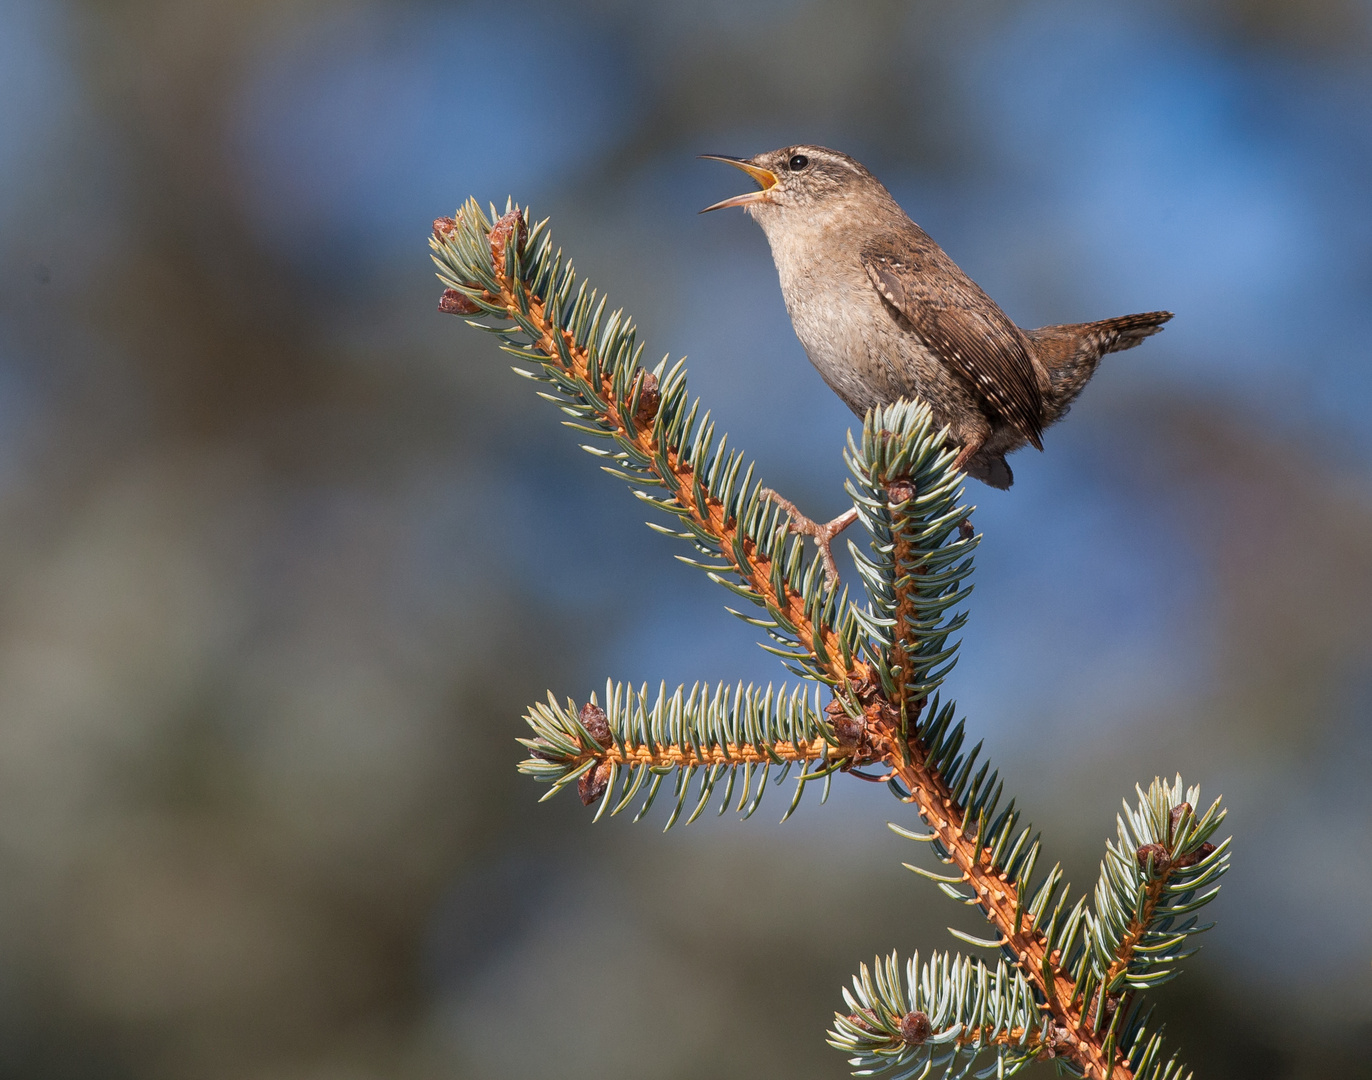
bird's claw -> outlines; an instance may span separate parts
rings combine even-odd
[[[780,507],[790,518],[788,525],[791,532],[813,538],[819,551],[825,571],[826,585],[831,591],[837,586],[839,578],[835,561],[831,549],[833,539],[857,519],[857,508],[851,508],[843,514],[823,524],[817,523],[799,511],[794,503],[770,489],[762,489],[760,494]]]

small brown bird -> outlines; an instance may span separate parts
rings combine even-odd
[[[1014,478],[1004,456],[1028,443],[1041,450],[1043,429],[1060,419],[1089,380],[1104,354],[1134,347],[1173,316],[1163,311],[1022,331],[898,205],[884,186],[861,164],[839,151],[799,144],[744,159],[707,155],[747,172],[761,189],[718,202],[701,212],[740,205],[762,226],[771,247],[788,313],[801,344],[826,382],[856,414],[903,397],[918,397],[930,405],[936,424],[949,427],[949,444],[961,448],[954,466],[995,488],[1008,489]],[[791,515],[794,530],[815,536],[833,578],[829,541],[855,518],[855,511],[819,526],[773,494]]]

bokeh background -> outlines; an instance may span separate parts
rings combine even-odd
[[[917,856],[883,824],[909,816],[880,786],[845,783],[780,827],[781,791],[747,824],[727,815],[663,835],[651,824],[603,823],[515,775],[522,708],[550,688],[581,700],[604,680],[775,679],[784,673],[721,608],[728,596],[678,562],[622,485],[604,477],[484,336],[437,312],[427,231],[467,196],[531,203],[584,273],[636,317],[651,354],[689,355],[692,384],[767,479],[817,516],[842,508],[840,444],[853,419],[819,382],[790,331],[762,233],[740,213],[695,215],[744,179],[696,156],[816,141],[853,152],[1016,320],[1029,326],[1169,307],[1178,318],[1142,349],[1111,358],[1042,454],[1019,454],[1011,493],[972,486],[983,543],[963,657],[949,688],[1079,887],[1089,887],[1121,797],[1177,770],[1230,804],[1235,860],[1203,951],[1156,1000],[1200,1078],[1372,1076],[1372,302],[1372,8],[1361,0],[984,3],[806,0],[458,4],[345,0],[3,0],[0,4],[0,1076],[47,1078],[842,1077],[847,1067],[822,1041],[842,983],[876,952],[954,946],[945,925],[978,926],[899,862]]]

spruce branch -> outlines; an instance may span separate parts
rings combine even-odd
[[[845,486],[871,539],[872,559],[850,542],[850,550],[869,595],[869,607],[853,611],[867,636],[862,649],[879,677],[883,696],[898,707],[901,731],[907,732],[926,698],[955,664],[956,644],[948,648],[946,639],[966,623],[966,611],[946,619],[947,611],[967,598],[972,589],[959,587],[972,568],[971,553],[976,544],[967,521],[968,508],[958,503],[960,475],[949,468],[954,452],[943,449],[941,433],[933,429],[932,416],[922,404],[905,401],[875,409],[864,424],[861,446],[850,437],[845,457],[852,477]]]
[[[935,952],[923,965],[917,952],[906,964],[904,980],[896,953],[877,959],[871,969],[863,963],[851,990],[842,990],[849,1014],[837,1013],[827,1042],[848,1056],[857,1076],[904,1069],[903,1076],[923,1075],[942,1067],[947,1075],[966,1075],[988,1054],[996,1059],[989,1070],[1010,1076],[1029,1062],[1049,1054],[1049,1026],[1041,1015],[1028,980],[1001,960],[994,969],[974,959]]]
[[[1192,807],[1199,800],[1199,787],[1184,791],[1180,775],[1171,785],[1156,779],[1147,793],[1137,788],[1138,808],[1124,807],[1124,814],[1117,818],[1117,840],[1109,842],[1096,889],[1090,931],[1090,969],[1082,983],[1081,996],[1090,1002],[1090,1016],[1099,1030],[1114,1011],[1128,1012],[1133,993],[1163,984],[1178,975],[1178,962],[1196,951],[1188,946],[1190,938],[1214,924],[1200,924],[1194,913],[1218,895],[1218,879],[1228,870],[1229,840],[1218,845],[1208,842],[1226,815],[1217,801],[1199,818]]]
[[[849,491],[871,543],[866,553],[849,543],[868,598],[863,605],[828,583],[821,558],[809,556],[748,464],[686,393],[684,361],[645,369],[633,324],[577,279],[541,223],[512,205],[488,219],[471,200],[456,215],[435,222],[432,250],[446,289],[439,307],[497,335],[577,431],[605,443],[586,446],[642,500],[676,519],[651,528],[692,543],[697,555],[683,559],[763,610],[761,615],[734,614],[767,632],[772,650],[814,690],[696,685],[656,693],[609,682],[604,700],[533,705],[522,771],[558,791],[573,783],[599,819],[638,803],[641,818],[673,775],[673,822],[697,819],[718,791],[720,808],[754,813],[767,785],[799,770],[788,816],[810,785],[841,772],[884,781],[923,818],[927,831],[893,830],[929,845],[953,873],[941,874],[911,865],[944,893],[983,912],[994,933],[988,940],[953,931],[972,946],[1000,951],[995,969],[979,958],[936,956],[923,968],[913,960],[903,989],[895,956],[861,972],[830,1037],[864,1073],[908,1065],[903,1075],[964,1075],[988,1053],[999,1076],[1048,1057],[1072,1073],[1097,1078],[1165,1080],[1181,1075],[1140,1003],[1140,994],[1171,977],[1199,926],[1193,912],[1213,898],[1228,859],[1228,845],[1208,842],[1224,816],[1216,804],[1197,818],[1198,790],[1156,781],[1120,819],[1093,898],[1074,897],[1059,864],[1039,875],[1041,844],[976,746],[966,750],[964,724],[936,692],[954,665],[975,544],[953,456],[923,403],[903,401],[869,411],[859,440],[848,439]],[[833,696],[820,708],[821,685]]]
[[[664,683],[651,703],[646,685],[638,689],[610,682],[606,685],[604,709],[593,696],[579,711],[572,701],[561,707],[553,697],[532,707],[526,718],[536,737],[519,741],[532,753],[519,770],[553,786],[544,799],[576,780],[583,803],[601,802],[598,815],[620,813],[643,791],[643,801],[633,820],[639,820],[652,806],[666,775],[676,774],[673,796],[675,806],[665,828],[674,825],[690,797],[690,781],[699,773],[700,783],[687,824],[698,818],[719,786],[721,814],[728,808],[737,787],[737,810],[747,819],[759,807],[770,780],[779,785],[796,765],[801,769],[787,818],[799,803],[805,785],[814,780],[826,781],[845,758],[835,754],[820,710],[818,686],[808,698],[806,688],[696,685],[669,693]]]

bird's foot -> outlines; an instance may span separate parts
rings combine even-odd
[[[831,549],[832,540],[857,519],[857,511],[855,507],[824,524],[817,523],[800,512],[794,503],[770,489],[762,489],[760,494],[778,505],[790,517],[789,528],[791,532],[812,537],[820,553],[825,570],[826,584],[831,590],[838,585],[838,573]]]

